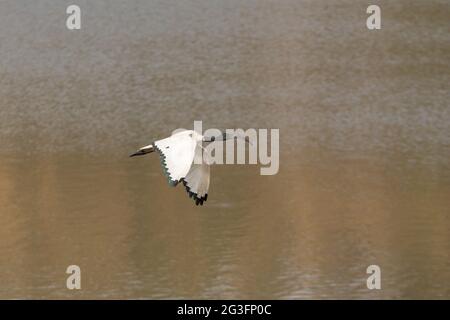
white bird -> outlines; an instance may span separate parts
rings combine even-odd
[[[183,130],[167,138],[153,142],[152,144],[142,147],[136,152],[130,155],[130,157],[138,156],[157,151],[159,152],[162,167],[170,185],[175,187],[179,182],[183,183],[190,197],[195,201],[196,205],[202,205],[207,200],[210,181],[210,166],[207,152],[202,152],[203,148],[202,143],[206,142],[221,141],[236,137],[224,133],[220,136],[207,138],[193,130]],[[247,137],[245,141],[249,142]]]

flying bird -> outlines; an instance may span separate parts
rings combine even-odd
[[[182,182],[191,198],[195,201],[196,205],[202,205],[207,200],[210,181],[210,166],[207,152],[202,152],[204,148],[201,143],[205,142],[222,141],[234,138],[241,138],[235,135],[231,135],[224,133],[218,136],[206,137],[193,130],[183,130],[165,139],[159,140],[141,148],[136,152],[130,155],[131,157],[144,155],[156,151],[159,153],[162,167],[170,185],[175,187],[178,183]],[[249,142],[248,137],[245,137],[245,141]]]

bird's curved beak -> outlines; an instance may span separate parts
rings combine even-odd
[[[244,138],[245,142],[246,142],[251,145],[253,145],[253,143],[251,142],[249,137],[247,136]]]
[[[249,136],[244,136],[244,137],[236,135],[236,136],[233,137],[237,140],[242,140],[249,144],[249,145],[253,145],[253,143],[251,141]]]

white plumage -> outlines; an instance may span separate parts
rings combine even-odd
[[[209,186],[210,180],[210,167],[205,161],[208,159],[203,159],[202,163],[200,160],[202,156],[202,147],[199,145],[196,146],[195,157],[198,161],[194,161],[191,166],[190,170],[186,176],[183,180],[183,184],[188,192],[190,197],[194,197],[197,204],[197,197],[200,204],[207,200]],[[207,156],[207,152],[203,154]]]
[[[136,153],[132,154],[131,157],[150,153],[156,150],[159,152],[162,166],[169,183],[172,186],[176,186],[179,182],[183,183],[190,197],[192,197],[197,205],[203,205],[203,202],[207,200],[210,177],[210,171],[206,152],[202,152],[203,148],[202,143],[204,141],[209,142],[214,141],[214,138],[208,140],[201,135],[192,130],[184,130],[164,139],[156,141],[149,145],[139,149]],[[196,160],[194,164],[194,157]]]
[[[168,138],[156,141],[154,143],[156,150],[159,151],[163,165],[167,172],[170,184],[176,184],[187,175],[194,159],[197,142],[193,137],[193,134],[188,132],[181,132]]]

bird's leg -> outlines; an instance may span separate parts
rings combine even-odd
[[[150,153],[154,151],[156,151],[152,143],[151,145],[141,148],[136,152],[130,155],[130,157],[145,155],[145,154]]]

